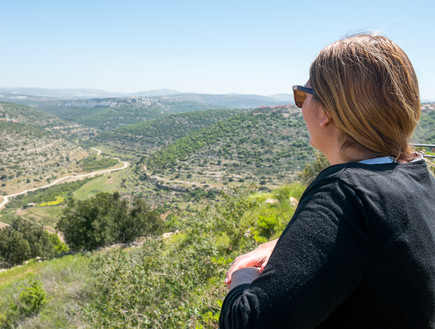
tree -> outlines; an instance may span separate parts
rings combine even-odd
[[[62,232],[67,243],[73,250],[90,250],[107,245],[120,242],[126,243],[132,241],[139,236],[147,234],[156,234],[161,232],[163,222],[159,217],[156,211],[149,208],[143,200],[139,198],[135,198],[131,206],[125,199],[121,199],[119,192],[115,192],[112,194],[103,192],[88,200],[78,200],[70,199],[64,212],[56,227],[60,231]]]
[[[53,257],[61,250],[65,251],[65,248],[62,248],[62,242],[50,236],[51,234],[43,230],[43,227],[32,224],[25,220],[19,217],[15,217],[10,226],[9,226],[0,230],[0,260],[2,267],[10,267],[21,263],[26,260],[36,257]]]
[[[128,216],[120,216],[117,227],[118,229],[118,242],[130,242],[140,235],[151,233],[156,234],[162,232],[163,222],[160,218],[158,212],[155,210],[151,210],[142,198],[135,198],[132,206],[129,210]]]

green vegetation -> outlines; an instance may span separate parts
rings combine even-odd
[[[22,262],[30,257],[52,257],[66,252],[65,246],[57,236],[43,231],[41,226],[28,226],[30,222],[15,218],[17,212],[28,220],[59,228],[72,251],[93,250],[89,252],[65,255],[42,261],[34,258],[22,265],[0,272],[0,328],[216,328],[221,304],[226,292],[223,282],[226,271],[234,258],[261,243],[278,237],[291,218],[305,187],[328,163],[324,157],[312,151],[301,113],[292,108],[280,107],[243,111],[215,110],[172,115],[168,114],[194,109],[187,102],[182,109],[162,99],[148,105],[127,103],[101,107],[89,103],[53,105],[53,112],[86,125],[87,137],[98,130],[106,131],[88,143],[99,143],[118,156],[129,155],[130,167],[125,170],[77,182],[59,185],[12,199],[7,208],[2,210],[1,221],[14,225],[0,230],[0,256],[5,267]],[[24,129],[26,136],[49,141],[58,123],[60,132],[68,130],[60,120],[47,124],[41,120],[33,128],[29,120],[21,123],[3,122],[0,152],[12,148],[14,139]],[[45,180],[48,173],[41,170],[31,178],[10,155],[7,165],[0,158],[0,183],[18,179]],[[433,143],[434,111],[429,108],[423,112],[421,121],[413,140],[422,143]],[[76,163],[74,169],[96,170],[115,164],[96,156],[77,162],[86,155],[74,158],[65,154],[59,168],[65,163]],[[23,119],[26,108],[0,102],[0,119],[5,109]],[[13,153],[31,159],[32,155],[26,149],[36,148],[28,138]],[[145,199],[158,208],[162,215],[145,203]],[[52,181],[66,169],[59,169],[59,174],[50,173]],[[37,203],[36,207],[21,209],[29,203]],[[58,150],[75,146],[65,143]],[[295,179],[304,182],[283,185]],[[45,152],[44,160],[56,153]],[[231,188],[245,184],[253,188]],[[109,246],[98,251],[93,249],[101,246]],[[46,134],[40,127],[51,131]],[[109,245],[123,241],[122,245]],[[80,127],[72,122],[70,127]],[[132,245],[124,244],[136,240]]]
[[[273,197],[278,198],[276,203],[266,203],[262,195],[250,195],[242,190],[236,190],[233,194],[224,196],[223,202],[177,220],[178,231],[167,240],[155,239],[146,240],[140,249],[126,251],[118,249],[105,252],[96,257],[92,264],[91,269],[98,282],[94,296],[85,307],[93,327],[109,328],[134,327],[157,328],[211,328],[216,326],[222,300],[226,292],[223,282],[224,275],[233,258],[241,253],[251,249],[259,242],[276,237],[288,222],[294,210],[294,205],[289,201],[291,194],[299,198],[304,188],[299,185],[293,185],[271,192]],[[274,223],[265,228],[264,222]]]
[[[2,268],[9,267],[22,263],[22,262],[31,258],[38,257],[50,258],[67,251],[67,247],[61,242],[57,235],[51,234],[44,231],[43,227],[35,225],[21,218],[15,218],[10,226],[0,229],[0,264]]]
[[[92,289],[94,282],[94,278],[90,273],[89,264],[92,254],[76,254],[74,255],[68,255],[46,261],[32,260],[21,266],[12,268],[0,273],[0,328],[25,328],[29,329],[40,328],[48,329],[69,328],[78,328],[83,327],[84,321],[82,321],[79,310],[83,301],[87,299],[88,290]],[[18,319],[8,319],[6,316],[10,311],[11,302],[19,303],[19,294],[23,290],[22,286],[29,286],[29,280],[25,277],[30,273],[37,275],[36,279],[40,286],[44,288],[47,303],[40,308],[38,313],[29,315]]]
[[[116,247],[104,250],[84,258],[79,254],[41,263],[32,271],[40,275],[48,303],[36,314],[30,315],[18,322],[22,328],[30,328],[42,323],[48,328],[74,323],[73,327],[112,328],[215,328],[221,305],[226,289],[223,283],[225,272],[235,256],[255,247],[259,242],[276,237],[289,221],[295,208],[289,197],[300,198],[304,187],[294,183],[266,194],[252,194],[246,190],[237,189],[230,194],[226,194],[220,202],[181,216],[171,216],[166,225],[168,230],[179,230],[165,239],[159,236],[145,238],[141,247],[131,248]],[[20,279],[6,279],[5,274],[15,278],[24,277],[18,269],[11,269],[9,273],[0,273],[0,282],[16,282]],[[0,293],[4,293],[5,300],[17,294],[17,287],[2,288],[0,283]],[[70,313],[60,307],[69,304]],[[53,280],[60,287],[53,290]],[[71,280],[76,288],[71,293]],[[73,266],[74,261],[81,262],[80,266]],[[26,264],[21,271],[30,271]],[[56,263],[56,269],[46,270]],[[0,304],[2,311],[9,306]]]
[[[70,169],[71,164],[71,160],[81,153],[85,154],[81,148],[65,140],[50,132],[28,124],[13,122],[0,122],[0,181],[8,185],[30,184],[33,181],[48,178],[52,178],[59,175],[64,171]]]
[[[94,178],[88,180],[79,188],[74,191],[73,196],[74,199],[81,200],[87,199],[94,196],[98,193],[103,192],[112,193],[120,189],[120,187],[122,180],[125,175],[124,171],[120,171],[116,172],[112,172],[109,176],[105,175],[101,175]]]
[[[44,106],[43,109],[57,115],[64,120],[70,121],[89,127],[95,128],[99,130],[110,130],[124,125],[133,124],[139,120],[140,121],[147,119],[152,119],[160,116],[160,109],[156,108],[141,109],[129,108],[118,108],[116,109],[108,107],[82,107],[60,106],[56,106],[52,107]]]
[[[168,175],[177,173],[181,178],[193,173],[202,180],[210,179],[215,181],[218,176],[240,180],[251,179],[261,180],[264,175],[269,182],[274,181],[278,182],[289,181],[291,176],[308,161],[312,158],[313,149],[309,144],[309,140],[302,117],[299,111],[285,108],[265,108],[232,116],[206,128],[179,139],[163,148],[148,158],[147,165],[153,172]],[[222,177],[217,179],[222,181]]]
[[[70,100],[58,102],[40,102],[36,105],[41,109],[55,115],[64,120],[78,124],[101,131],[112,130],[120,127],[177,113],[204,110],[212,108],[209,105],[186,101],[170,99],[163,99],[143,97],[135,98],[109,98]]]
[[[63,235],[69,247],[73,250],[89,250],[117,243],[127,243],[142,235],[157,234],[161,232],[163,224],[156,211],[149,208],[143,200],[135,197],[130,207],[126,199],[121,199],[118,191],[112,194],[106,193],[100,193],[91,199],[80,201],[70,199],[64,212],[56,227]]]
[[[322,153],[316,150],[315,155],[315,160],[311,163],[306,165],[306,166],[300,174],[299,177],[302,182],[306,185],[309,185],[317,176],[322,170],[330,166],[330,163]]]
[[[107,158],[98,158],[97,155],[92,155],[87,158],[83,159],[78,162],[78,166],[80,166],[84,171],[89,172],[97,171],[103,169],[109,168],[119,163],[119,161],[115,159]]]
[[[435,114],[434,103],[430,104],[423,104],[424,108],[418,125],[414,133],[412,140],[414,143],[427,144],[435,144],[435,129],[434,131],[435,123]]]
[[[59,135],[68,140],[74,140],[79,137],[83,137],[93,135],[95,130],[83,127],[78,124],[74,124],[68,123],[61,119],[60,117],[39,109],[29,106],[4,102],[0,102],[0,119],[14,119],[18,122],[34,126],[38,128],[46,130],[58,135]]]
[[[6,315],[6,320],[3,327],[10,328],[14,328],[19,321],[31,316],[38,314],[44,306],[48,303],[47,296],[42,283],[36,275],[28,274],[25,280],[18,287],[17,294],[10,298],[9,305]]]
[[[11,221],[8,219],[6,214],[9,212],[17,212],[20,216],[33,223],[43,226],[47,231],[51,232],[55,232],[55,226],[63,211],[65,207],[65,202],[57,205],[51,206],[42,206],[30,207],[23,209],[15,210],[17,209],[8,209],[8,211],[2,210],[1,214],[0,221],[8,223]]]
[[[104,132],[93,140],[99,143],[106,143],[124,150],[127,149],[135,152],[148,153],[153,150],[206,127],[237,113],[236,111],[224,110],[207,110],[170,115],[162,118],[141,122],[123,127],[109,132]]]
[[[91,180],[91,178],[87,178],[82,180],[69,183],[58,184],[50,187],[31,192],[21,195],[14,197],[10,201],[6,206],[8,208],[20,208],[24,207],[30,203],[41,204],[58,200],[58,198],[66,199],[72,197],[72,193]]]

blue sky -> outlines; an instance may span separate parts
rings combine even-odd
[[[111,1],[73,0],[40,1],[2,0],[0,4],[0,87],[95,88],[111,91],[128,92],[167,88],[188,92],[213,93],[252,93],[266,95],[290,92],[291,85],[306,83],[310,63],[324,46],[348,34],[366,31],[378,31],[392,39],[404,49],[413,63],[419,78],[422,99],[435,99],[435,18],[435,0],[393,1],[327,1],[223,0],[181,1],[169,0],[139,1],[127,0]]]

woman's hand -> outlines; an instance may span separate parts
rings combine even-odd
[[[233,272],[243,268],[250,267],[255,267],[259,269],[259,273],[261,273],[266,265],[273,250],[277,242],[277,239],[272,241],[259,245],[256,249],[246,254],[236,257],[236,258],[228,271],[226,275],[225,284],[230,284],[232,280],[232,276]]]

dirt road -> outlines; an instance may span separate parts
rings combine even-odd
[[[63,181],[70,180],[77,180],[89,177],[97,176],[97,175],[109,173],[125,169],[129,166],[129,162],[118,160],[119,162],[123,164],[123,166],[118,168],[106,169],[84,174],[76,175],[72,175],[60,178],[51,183],[50,184],[35,188],[26,190],[18,193],[2,196],[3,200],[0,204],[0,211],[6,205],[10,198],[30,192],[45,188],[50,187],[59,183]],[[99,152],[99,155],[102,151],[94,148],[93,149]],[[0,227],[8,224],[0,223]]]

